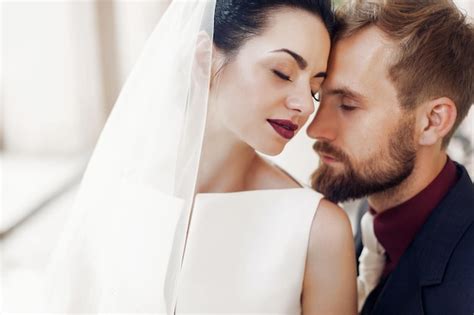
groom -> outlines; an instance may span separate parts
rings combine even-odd
[[[362,0],[341,9],[327,77],[322,88],[322,100],[316,116],[308,129],[308,135],[317,140],[314,147],[322,162],[311,178],[313,187],[330,199],[337,202],[368,196],[369,209],[363,239],[374,240],[378,244],[366,245],[368,253],[375,255],[366,261],[361,257],[361,269],[367,263],[373,265],[363,270],[374,271],[374,275],[365,275],[367,299],[361,301],[362,314],[474,314],[474,186],[465,168],[450,159],[446,153],[446,148],[455,130],[466,116],[474,100],[474,26],[469,23],[450,0],[396,0],[376,1]]]

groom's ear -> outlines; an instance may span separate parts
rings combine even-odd
[[[454,102],[449,97],[442,97],[427,102],[420,106],[420,127],[421,133],[418,141],[421,146],[430,146],[442,141],[442,140],[452,129],[455,123],[457,114],[457,110]]]

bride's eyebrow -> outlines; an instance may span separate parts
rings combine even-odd
[[[298,65],[301,70],[302,70],[306,69],[307,65],[308,65],[306,60],[301,56],[295,52],[291,50],[284,48],[276,50],[270,52],[273,53],[281,52],[289,54],[290,56],[294,58]],[[326,72],[319,72],[313,77],[316,78],[326,78],[327,75]]]
[[[288,54],[295,59],[300,69],[303,70],[307,67],[307,62],[305,59],[295,52],[285,48],[284,48],[276,50],[270,52],[272,53],[276,53],[283,52]]]

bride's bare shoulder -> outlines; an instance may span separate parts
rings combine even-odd
[[[314,218],[310,235],[304,279],[303,298],[303,313],[319,313],[321,306],[333,310],[335,314],[356,314],[356,280],[355,253],[351,227],[349,219],[343,209],[323,198],[319,205]]]
[[[342,238],[347,240],[349,238],[352,242],[352,230],[349,218],[343,209],[334,203],[324,198],[322,198],[318,206],[315,217],[312,224],[312,229],[311,238],[321,238],[334,241]]]

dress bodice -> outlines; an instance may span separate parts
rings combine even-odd
[[[196,196],[182,267],[178,281],[176,314],[187,313],[208,313],[301,314],[301,296],[310,231],[315,212],[322,197],[318,192],[305,188],[288,189],[261,190],[230,193],[212,193],[200,194]]]

